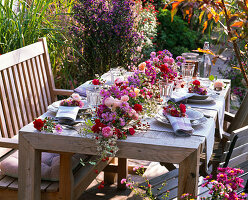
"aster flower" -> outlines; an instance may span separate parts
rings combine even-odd
[[[62,133],[63,131],[63,129],[61,125],[59,124],[58,123],[55,127],[57,133]]]

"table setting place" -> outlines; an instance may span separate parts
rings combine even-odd
[[[164,140],[173,141],[178,141],[189,140],[186,138],[197,137],[204,138],[207,161],[209,161],[213,150],[215,130],[215,120],[211,115],[203,113],[206,110],[217,113],[218,127],[222,136],[223,118],[225,106],[225,98],[221,95],[221,91],[225,91],[224,83],[220,80],[213,81],[193,76],[194,67],[184,62],[184,57],[178,57],[175,61],[171,56],[167,50],[162,52],[151,54],[150,60],[140,64],[130,72],[119,67],[108,72],[100,76],[79,86],[69,98],[55,102],[48,107],[49,115],[54,120],[54,126],[62,135],[71,134],[79,136],[85,136],[93,138],[99,146],[98,151],[102,158],[109,157],[113,157],[118,150],[117,140],[124,140],[128,137],[160,138]],[[45,125],[37,130],[45,130]]]

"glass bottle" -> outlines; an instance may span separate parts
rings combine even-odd
[[[203,55],[201,64],[199,68],[200,76],[201,77],[205,77],[205,78],[210,76],[211,70],[211,60],[209,54],[204,53]],[[204,46],[203,48],[204,50],[208,50],[209,48],[209,42],[204,42]]]

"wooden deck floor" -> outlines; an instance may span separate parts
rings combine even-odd
[[[137,196],[129,189],[123,191],[119,191],[115,188],[117,188],[116,184],[110,185],[111,186],[106,185],[104,188],[99,190],[97,187],[99,183],[95,180],[89,187],[85,193],[81,196],[80,200],[139,200],[143,199]],[[153,179],[152,184],[154,188],[154,192],[156,192],[156,185],[158,188],[159,182],[155,182],[158,180],[164,180],[162,177],[166,175],[162,175],[158,178],[155,179],[152,178],[160,176],[157,174],[165,174],[165,168],[155,163],[150,163],[150,167],[148,167],[148,169],[145,174],[145,176],[149,178],[149,180]],[[140,183],[144,182],[142,178],[138,176],[128,176],[131,177],[136,182]],[[248,172],[248,161],[239,166],[242,169],[246,172]],[[103,179],[103,173],[100,173],[97,179],[100,183]],[[176,190],[172,190],[171,193],[171,199],[175,199]],[[245,184],[248,178],[248,173],[246,176],[242,177],[245,181]],[[170,182],[172,183],[168,182],[168,185],[174,184],[175,181]],[[163,191],[164,191],[168,190],[165,187]],[[137,164],[139,164],[139,161],[137,161]],[[141,189],[139,190],[143,192]],[[206,192],[205,195],[203,196],[206,196]],[[203,191],[202,188],[201,191]]]

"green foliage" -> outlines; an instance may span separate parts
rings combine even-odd
[[[188,25],[182,18],[178,16],[174,16],[173,22],[171,22],[171,13],[169,10],[165,9],[160,9],[160,11],[158,15],[158,20],[160,24],[158,27],[157,48],[157,50],[164,49],[168,49],[174,56],[178,56],[185,52],[190,52],[190,51],[198,48],[199,47],[203,46],[203,44],[201,40],[200,42],[201,33],[191,30]]]
[[[66,58],[66,52],[68,48],[68,42],[65,29],[61,27],[66,27],[67,15],[66,11],[70,12],[70,8],[72,5],[73,0],[33,0],[31,5],[29,5],[24,1],[20,0],[18,4],[17,2],[15,4],[13,0],[5,0],[3,5],[0,2],[0,54],[3,54],[36,42],[39,40],[37,38],[46,37],[48,45],[51,63],[54,72],[58,74],[64,80],[60,85],[67,87],[69,80],[68,69],[62,68],[61,64]],[[54,79],[57,80],[58,76]]]

